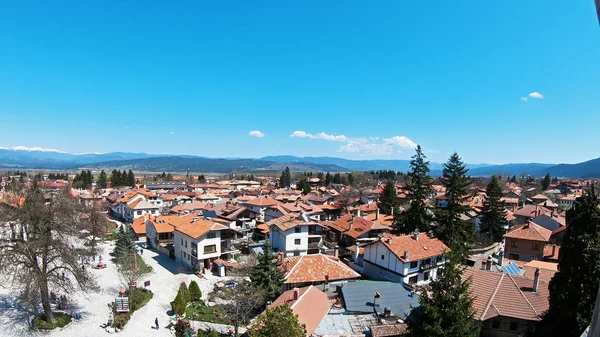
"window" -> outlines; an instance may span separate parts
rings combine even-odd
[[[429,258],[425,260],[424,263],[426,264],[430,264],[431,263],[431,259]]]
[[[385,255],[382,254],[381,256],[381,260],[384,260],[385,259]]]
[[[492,328],[495,329],[499,329],[500,325],[500,321],[499,320],[496,320],[492,321]]]
[[[518,326],[518,322],[514,321],[511,321],[510,324],[509,329],[515,331],[513,330],[517,330]]]
[[[294,241],[295,245],[300,245],[301,243],[301,239],[295,239]]]
[[[207,239],[217,238],[216,237],[216,232],[212,231],[210,231],[207,235]]]
[[[295,233],[301,233],[301,228],[299,227],[295,227]]]
[[[204,252],[205,254],[210,253],[215,253],[216,251],[216,245],[207,245],[209,246],[204,246]]]
[[[181,239],[181,245],[183,246],[184,245],[184,241],[182,237]]]
[[[413,276],[409,278],[409,282],[407,283],[412,284],[416,284],[418,280],[418,276],[414,275],[416,276]]]
[[[518,242],[514,240],[512,240],[511,243],[511,247],[514,248],[518,248]]]
[[[412,269],[417,268],[418,264],[418,261],[412,261],[410,264],[410,269]]]
[[[186,239],[184,247],[186,247],[187,249],[188,245],[188,241]]]
[[[537,243],[533,243],[532,246],[532,250],[537,251],[541,250],[540,249],[540,245]]]
[[[428,271],[424,273],[424,278],[425,282],[427,280],[429,280],[430,276],[430,272]]]

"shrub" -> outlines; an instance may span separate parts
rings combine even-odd
[[[194,280],[192,280],[189,286],[189,293],[190,291],[191,298],[193,301],[197,301],[201,299],[202,297],[202,293],[196,281]]]
[[[175,327],[175,336],[178,337],[186,337],[186,332],[187,328],[185,323],[181,320],[177,320]]]
[[[182,296],[186,304],[190,302],[192,298],[189,290],[185,282],[181,282],[179,289],[179,292]]]
[[[131,316],[131,314],[129,313],[120,313],[115,316],[113,324],[114,327],[119,329],[123,329],[123,328],[127,323]]]
[[[185,311],[187,306],[187,304],[180,292],[178,291],[177,295],[172,303],[172,309],[174,314],[180,316],[178,315],[182,315]]]

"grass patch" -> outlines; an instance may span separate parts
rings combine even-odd
[[[33,325],[35,329],[49,330],[57,328],[61,328],[65,326],[71,322],[71,318],[68,314],[56,312],[54,312],[54,317],[55,323],[50,323],[45,320],[45,316],[36,316],[33,321]]]
[[[152,268],[151,266],[147,265],[143,259],[139,254],[140,253],[136,253],[136,257],[137,263],[140,273],[144,274],[151,273],[153,269]]]
[[[206,322],[221,324],[233,324],[233,321],[227,318],[226,312],[224,308],[218,305],[211,307],[206,306],[203,301],[194,301],[187,307],[186,312],[186,318],[190,320]]]
[[[125,326],[131,317],[133,313],[146,305],[153,297],[153,293],[149,290],[140,288],[137,288],[132,291],[131,288],[125,292],[124,296],[129,298],[130,307],[131,307],[130,312],[126,313],[119,313],[115,316],[113,324],[114,327],[121,329]]]

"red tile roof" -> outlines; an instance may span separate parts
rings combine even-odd
[[[314,255],[309,255],[297,256],[285,258],[282,268],[285,274],[284,277],[286,284],[322,282],[326,282],[326,274],[329,281],[351,279],[355,279],[362,276],[348,266],[341,262],[339,259],[328,255],[316,254]]]
[[[450,249],[439,239],[430,237],[426,234],[422,233],[418,235],[418,240],[416,240],[414,235],[405,235],[397,236],[389,234],[384,234],[381,239],[370,244],[381,242],[386,247],[399,259],[404,263],[412,261],[416,261],[438,256],[450,251]],[[409,251],[409,259],[405,259],[405,252]]]
[[[306,336],[311,336],[319,325],[321,321],[327,314],[331,306],[331,303],[326,294],[312,285],[307,287],[288,290],[278,297],[268,308],[273,308],[285,305],[289,305],[294,314],[298,316],[298,319],[301,324],[305,325],[307,334]],[[294,296],[296,292],[297,298]]]
[[[548,242],[552,234],[551,231],[532,222],[527,223],[514,227],[503,237],[509,238],[527,240],[533,241]]]
[[[476,319],[482,321],[500,316],[520,319],[532,321],[539,321],[542,315],[549,307],[549,293],[547,283],[540,281],[537,293],[532,291],[533,284],[533,280],[500,272],[484,271],[472,268],[468,268],[464,271],[463,278],[469,279],[471,293],[475,298],[473,305],[476,312]]]
[[[267,196],[262,196],[255,198],[244,203],[247,205],[263,207],[267,207],[274,206],[280,204],[278,201],[274,199]]]
[[[350,214],[346,214],[335,221],[329,223],[329,227],[338,231],[355,239],[361,236],[366,234],[370,231],[375,229],[374,226],[375,222],[369,220],[361,217],[354,216]]]

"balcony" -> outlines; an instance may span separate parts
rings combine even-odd
[[[420,270],[418,271],[423,272],[428,271],[434,269],[438,267],[438,263],[439,262],[433,261],[429,263],[421,262]]]

